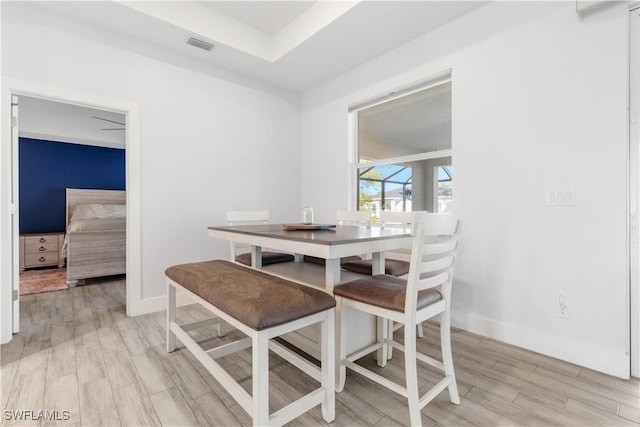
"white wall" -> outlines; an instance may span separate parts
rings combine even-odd
[[[172,264],[228,256],[228,244],[208,237],[206,226],[224,224],[227,209],[269,209],[273,221],[288,222],[296,219],[301,205],[299,179],[290,179],[301,175],[299,162],[290,160],[300,158],[300,117],[298,96],[235,74],[161,51],[152,46],[125,39],[105,31],[51,15],[30,4],[2,2],[2,76],[60,88],[90,95],[129,101],[140,106],[140,168],[132,176],[139,176],[141,189],[140,212],[132,212],[141,216],[141,310],[158,309],[165,292],[164,269]],[[8,202],[10,144],[3,130],[2,152],[2,244],[0,251],[3,290],[10,278]],[[3,342],[7,339],[5,332],[8,301],[3,297]]]
[[[303,94],[303,198],[325,216],[349,203],[354,191],[346,186],[350,178],[347,109],[348,105],[452,68],[454,205],[461,218],[461,245],[453,296],[453,319],[456,326],[619,376],[629,374],[626,227],[626,119],[627,13],[624,4],[579,20],[572,2],[494,2],[384,55],[316,89]],[[575,188],[577,205],[570,208],[549,208],[544,206],[547,189]],[[555,316],[558,294],[564,294],[572,317],[568,321]]]

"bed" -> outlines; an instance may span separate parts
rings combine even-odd
[[[114,275],[126,274],[126,192],[117,190],[78,189],[66,188],[66,234],[61,256],[66,259],[67,275],[67,283],[72,287],[77,285],[79,280]]]

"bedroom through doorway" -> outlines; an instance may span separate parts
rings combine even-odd
[[[97,285],[107,280],[125,280],[126,268],[126,114],[27,96],[13,96],[18,119],[16,172],[17,226],[18,230],[19,296],[47,292],[63,291],[77,285]],[[68,189],[81,189],[74,192],[70,201]]]

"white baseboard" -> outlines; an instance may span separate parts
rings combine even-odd
[[[615,351],[602,347],[568,338],[566,338],[513,324],[501,322],[479,316],[460,313],[452,313],[452,326],[477,334],[526,349],[607,374],[625,379],[630,378],[630,355],[623,351]]]
[[[160,297],[155,297],[144,299],[138,302],[135,311],[126,314],[129,316],[136,316],[166,310],[167,306],[167,296],[158,296]],[[181,306],[185,305],[194,304],[196,301],[184,293],[178,292],[176,298],[177,306]]]
[[[474,315],[452,313],[452,325],[461,329],[539,353],[614,376],[626,379],[630,378],[630,356],[625,352],[616,351],[575,340],[522,327],[522,326],[498,321]],[[141,300],[134,315],[139,315],[166,310],[166,296],[160,296]],[[177,306],[193,304],[194,300],[184,293],[177,293]]]

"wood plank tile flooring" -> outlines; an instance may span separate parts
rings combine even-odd
[[[251,424],[248,416],[189,352],[183,349],[168,355],[164,349],[164,312],[130,318],[125,315],[125,281],[107,280],[67,290],[21,297],[21,333],[1,348],[1,402],[4,425],[145,426],[238,426]],[[424,426],[640,426],[640,380],[626,381],[459,330],[454,330],[451,337],[462,404],[457,406],[450,403],[446,392],[422,410]],[[337,395],[335,426],[392,426],[409,425],[405,399],[349,371],[345,391]],[[271,402],[273,411],[315,387],[311,380],[274,355],[270,360]],[[251,386],[251,358],[248,350],[224,358],[221,362],[248,392]],[[8,419],[7,412],[18,410],[68,412],[68,419],[27,421]],[[402,354],[398,352],[386,368],[378,368],[371,357],[362,363],[392,378],[403,378]],[[425,325],[425,338],[419,340],[420,351],[437,356],[439,349],[438,331],[434,325]],[[178,309],[178,322],[187,323],[208,318],[208,313],[196,304]],[[213,327],[192,332],[205,347],[236,337],[238,332],[230,332],[226,338],[217,338]],[[325,425],[318,407],[294,421],[292,425]],[[419,385],[424,388],[437,382],[437,374],[422,366],[419,375]]]

